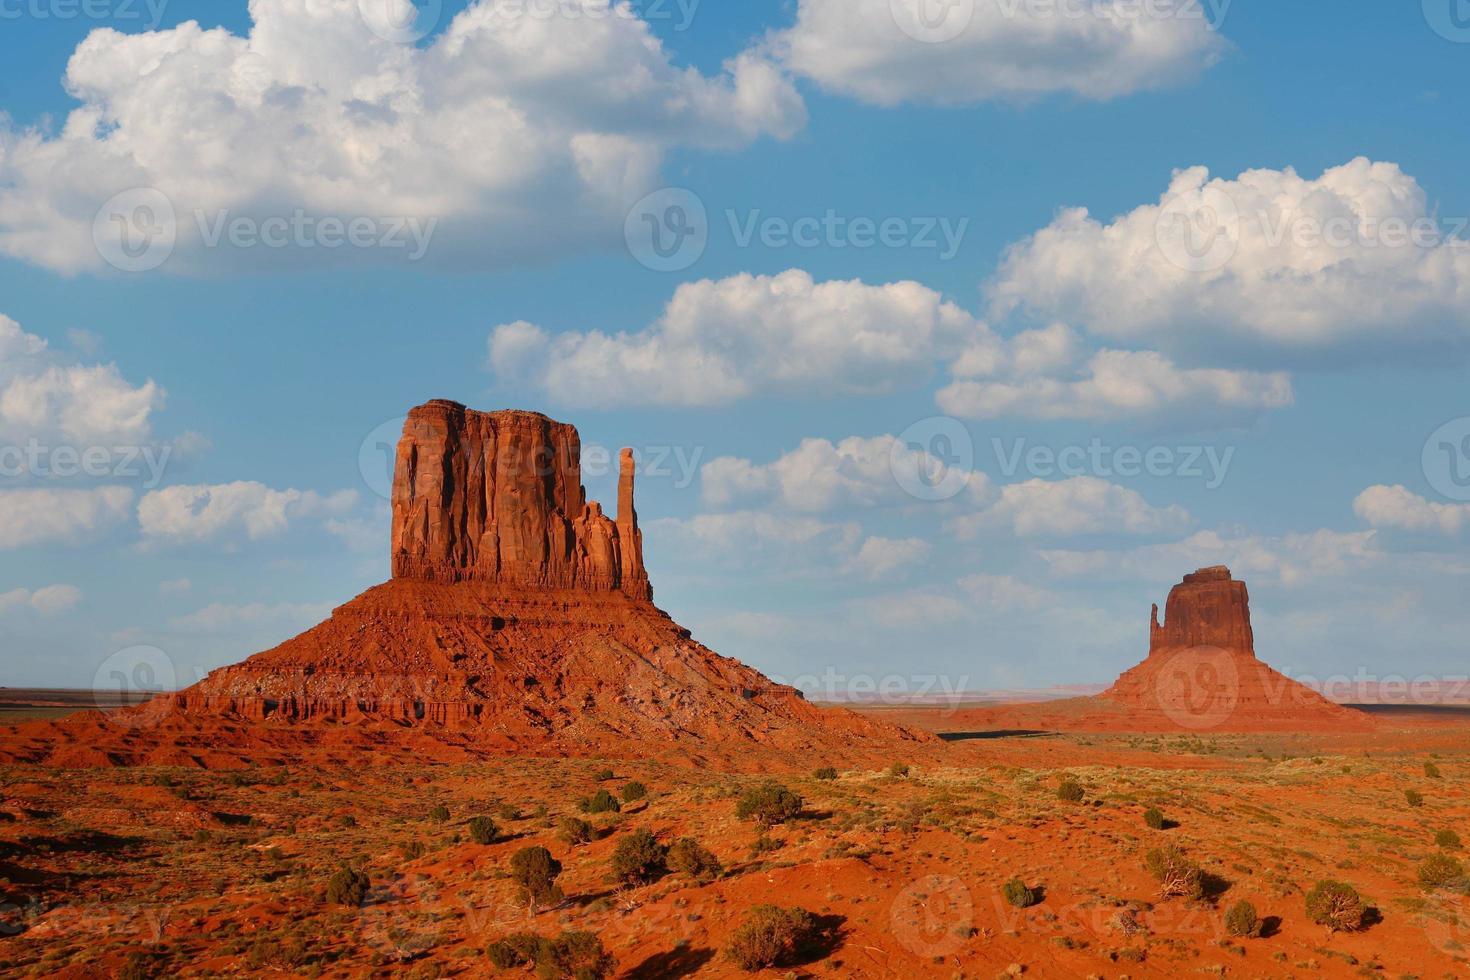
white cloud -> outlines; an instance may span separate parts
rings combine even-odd
[[[49,617],[73,608],[80,602],[83,594],[80,589],[70,585],[54,585],[35,590],[17,589],[0,595],[0,615],[18,609],[27,609]]]
[[[1431,501],[1416,494],[1401,485],[1390,486],[1379,485],[1366,488],[1354,501],[1354,512],[1362,520],[1375,528],[1391,528],[1413,531],[1436,531],[1451,536],[1458,535],[1464,525],[1470,524],[1470,504],[1448,504]]]
[[[464,262],[514,262],[576,245],[617,240],[628,205],[652,188],[664,153],[674,147],[735,148],[766,134],[785,138],[805,125],[805,105],[783,72],[754,50],[731,58],[715,76],[675,65],[647,24],[625,7],[612,14],[597,0],[562,0],[568,16],[534,16],[505,3],[474,3],[425,46],[394,43],[370,31],[357,0],[251,0],[251,31],[244,37],[189,21],[170,29],[126,34],[96,29],[73,52],[65,73],[66,92],[80,102],[56,134],[0,126],[0,251],[63,272],[101,267],[92,239],[93,217],[111,195],[136,187],[156,188],[169,198],[178,217],[179,244],[167,269],[227,269],[243,260],[240,254],[206,254],[193,214],[229,209],[232,217],[292,216],[298,207],[311,216],[440,218],[430,254],[446,248]],[[343,260],[348,253],[400,257],[388,249],[292,249],[291,262]],[[270,248],[251,252],[265,262]]]
[[[12,549],[46,544],[75,543],[120,523],[129,517],[134,497],[132,490],[124,487],[109,486],[92,489],[26,489],[0,490],[0,549]]]
[[[893,594],[862,599],[860,610],[878,625],[893,629],[905,629],[913,627],[927,627],[966,620],[974,611],[957,597],[933,590],[914,590]]]
[[[185,577],[174,580],[170,580],[164,581],[159,584],[159,591],[161,595],[168,595],[188,593],[192,588],[192,583],[189,578]]]
[[[931,552],[930,543],[917,538],[894,539],[874,536],[866,539],[846,566],[848,572],[875,581],[892,577],[898,572],[925,560]]]
[[[1291,533],[1278,537],[1214,530],[1201,531],[1179,541],[1122,550],[1045,550],[1038,552],[1057,577],[1102,577],[1176,583],[1183,573],[1212,565],[1227,564],[1237,578],[1276,582],[1291,587],[1324,575],[1339,575],[1379,562],[1384,554],[1377,548],[1376,532],[1340,532],[1324,529],[1307,533]]]
[[[909,102],[961,105],[1001,98],[1019,100],[1058,92],[1104,100],[1189,79],[1216,61],[1226,45],[1205,20],[1206,4],[1190,3],[1121,4],[1089,0],[978,0],[936,5],[916,0],[800,0],[795,26],[772,36],[772,44],[786,65],[829,89],[884,107]]]
[[[991,610],[1004,611],[1019,609],[1031,611],[1059,605],[1060,599],[1052,592],[1029,584],[1009,575],[978,574],[961,578],[958,583],[960,589],[977,604]]]
[[[241,629],[274,628],[298,629],[307,627],[324,619],[331,611],[331,604],[295,604],[291,603],[271,604],[257,603],[238,605],[213,603],[191,614],[170,619],[168,623],[170,628],[186,632],[209,633],[223,633]]]
[[[150,414],[163,406],[164,392],[151,379],[140,386],[131,385],[113,365],[88,365],[71,363],[50,351],[46,340],[25,332],[16,321],[0,313],[0,437],[22,445],[33,438],[51,449],[60,441],[79,449],[95,446],[137,445],[150,435]]]
[[[797,448],[764,465],[739,457],[719,457],[701,468],[702,495],[708,504],[722,508],[738,501],[775,499],[789,509],[810,512],[826,511],[845,506],[869,507],[881,504],[912,503],[916,499],[906,493],[895,473],[915,473],[921,465],[926,473],[939,473],[945,463],[919,450],[901,446],[896,436],[884,435],[873,437],[848,437],[835,444],[825,439],[805,438]],[[987,476],[979,471],[970,474],[966,490],[979,499],[989,487]]]
[[[815,283],[810,273],[795,269],[773,276],[741,275],[680,285],[657,323],[638,333],[565,333],[554,336],[524,322],[497,327],[490,339],[490,366],[503,381],[528,382],[561,404],[600,407],[634,404],[701,406],[720,405],[757,394],[854,395],[886,393],[930,378],[936,362],[987,331],[984,325],[933,290],[911,281],[874,286],[856,280]]]
[[[1150,535],[1178,533],[1190,527],[1193,519],[1185,509],[1176,505],[1153,507],[1137,492],[1096,477],[1075,477],[1058,481],[1035,479],[1002,487],[994,501],[976,512],[952,519],[947,526],[962,538],[972,538],[991,528],[1006,529],[1021,537],[1068,537],[1077,535],[1108,534]]]
[[[339,516],[350,511],[356,503],[357,495],[349,490],[326,496],[294,489],[276,490],[257,482],[237,482],[220,485],[176,485],[149,492],[139,503],[138,518],[145,540],[163,543],[204,542],[242,533],[252,541],[283,533],[292,520],[324,516]]]
[[[1104,224],[1080,208],[1064,210],[1046,227],[1010,248],[990,288],[997,309],[1066,320],[1099,334],[1128,341],[1153,340],[1166,347],[1197,347],[1202,343],[1279,352],[1355,347],[1377,342],[1376,349],[1405,348],[1447,338],[1464,341],[1470,308],[1470,243],[1437,235],[1425,191],[1396,164],[1359,158],[1308,180],[1292,170],[1250,169],[1234,179],[1211,178],[1203,166],[1177,171],[1157,204],[1145,204]]]
[[[1179,367],[1168,356],[1152,351],[1101,350],[1071,371],[1054,362],[1046,366],[1056,374],[1037,374],[1034,370],[1015,370],[1014,365],[987,363],[973,356],[962,357],[953,368],[957,379],[935,396],[940,410],[965,418],[988,419],[1015,415],[1042,419],[1115,419],[1202,416],[1218,423],[1236,417],[1246,421],[1268,409],[1288,407],[1294,396],[1289,374]],[[1018,338],[1055,331],[1030,331]]]

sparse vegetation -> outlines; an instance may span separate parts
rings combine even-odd
[[[1327,928],[1329,932],[1346,931],[1355,931],[1364,927],[1367,909],[1356,889],[1346,883],[1330,880],[1321,880],[1307,894],[1305,899],[1306,913],[1311,921]]]
[[[725,950],[725,958],[744,970],[752,972],[774,966],[789,965],[817,935],[816,919],[808,912],[799,908],[784,908],[764,903],[751,909],[744,922],[735,932]]]
[[[480,845],[489,845],[498,837],[499,830],[493,819],[487,816],[477,816],[468,823],[468,830],[471,840]]]
[[[1436,764],[1431,761],[1424,762],[1424,773],[1427,778],[1434,779],[1442,778],[1442,774]]]
[[[533,966],[539,980],[601,980],[614,968],[615,961],[594,933],[569,930],[551,940],[528,932],[513,934],[491,944],[485,952],[493,966],[501,970],[522,969]]]
[[[813,773],[813,777],[818,780],[829,781],[838,779],[838,773],[834,766],[824,766],[816,769]]]
[[[565,843],[572,846],[577,846],[590,842],[593,837],[593,826],[588,821],[568,816],[562,818],[558,825],[558,836]]]
[[[1161,896],[1165,898],[1177,896],[1193,900],[1204,896],[1204,879],[1202,869],[1173,844],[1147,851],[1146,867],[1160,883]]]
[[[370,880],[367,874],[359,870],[344,866],[334,873],[328,881],[326,893],[326,900],[329,904],[353,907],[360,907],[365,899],[370,887]]]
[[[1412,789],[1407,789],[1403,792],[1408,806],[1417,808],[1422,806],[1424,802],[1424,796],[1419,792]]]
[[[783,823],[794,818],[801,812],[804,802],[799,795],[774,782],[767,782],[743,792],[737,803],[736,812],[739,819],[753,819],[763,826],[768,827]]]
[[[1448,850],[1459,850],[1462,846],[1462,841],[1458,833],[1450,829],[1442,829],[1436,833],[1435,842],[1440,848]]]
[[[511,877],[517,883],[521,900],[533,910],[562,901],[564,895],[555,880],[562,873],[562,866],[545,847],[534,846],[520,849],[511,857]]]
[[[1417,870],[1417,877],[1422,886],[1429,889],[1465,884],[1465,868],[1459,860],[1444,854],[1434,854],[1422,861]]]
[[[701,883],[707,883],[719,877],[723,871],[723,867],[715,855],[692,838],[684,837],[675,841],[667,852],[667,866],[672,872],[684,874]]]
[[[1233,904],[1228,910],[1225,917],[1226,930],[1232,936],[1244,938],[1260,936],[1262,924],[1252,903],[1246,900],[1242,900]]]
[[[1069,802],[1081,802],[1085,795],[1084,787],[1074,779],[1067,778],[1062,780],[1059,784],[1056,792],[1058,799]]]
[[[660,843],[650,831],[640,828],[622,836],[615,847],[611,863],[613,877],[619,882],[631,885],[644,884],[655,880],[667,870],[668,848]]]
[[[908,764],[901,762],[895,762],[888,768],[888,774],[893,777],[898,778],[907,777],[910,772],[910,768]]]
[[[433,807],[428,814],[428,819],[433,822],[440,823],[446,823],[450,818],[451,814],[446,806],[441,804]]]
[[[635,780],[626,783],[622,789],[622,798],[624,802],[632,802],[645,799],[648,795],[646,786],[641,782]]]
[[[600,789],[594,794],[580,802],[580,807],[583,812],[591,814],[621,811],[621,806],[616,798],[607,789]]]
[[[1005,883],[1002,887],[1002,894],[1007,903],[1018,908],[1026,908],[1035,905],[1039,899],[1036,891],[1019,878],[1013,878]]]
[[[1162,830],[1165,826],[1165,819],[1161,810],[1156,807],[1149,807],[1144,814],[1144,821],[1147,827],[1156,830]]]

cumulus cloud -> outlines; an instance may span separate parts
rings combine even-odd
[[[1152,535],[1180,533],[1194,522],[1186,509],[1176,505],[1152,507],[1139,493],[1096,477],[1076,477],[1059,481],[1033,480],[1003,486],[992,503],[977,511],[952,519],[947,526],[962,538],[972,538],[989,529],[1005,529],[1021,537],[1061,537],[1102,534]]]
[[[1457,536],[1465,524],[1470,524],[1470,504],[1448,504],[1431,501],[1410,491],[1402,485],[1389,486],[1377,485],[1366,489],[1354,499],[1354,512],[1361,519],[1375,528],[1390,528],[1412,531],[1435,531],[1450,536]]]
[[[134,498],[133,490],[124,487],[108,486],[90,489],[55,489],[45,488],[0,490],[0,550],[46,545],[78,543],[128,519]]]
[[[980,419],[1014,416],[1048,419],[1103,419],[1202,416],[1220,422],[1235,419],[1246,421],[1266,411],[1291,406],[1294,397],[1290,376],[1283,372],[1265,373],[1215,368],[1182,368],[1166,355],[1152,351],[1101,350],[1083,359],[1071,331],[1058,325],[1042,330],[1023,332],[1008,346],[1000,342],[966,352],[951,368],[957,379],[936,394],[939,409],[961,417]]]
[[[702,495],[707,504],[721,508],[740,501],[773,500],[796,511],[821,512],[845,506],[868,507],[883,504],[913,503],[914,498],[905,491],[900,474],[922,472],[940,476],[950,464],[921,449],[903,445],[896,436],[884,435],[873,437],[848,437],[836,443],[818,438],[804,439],[797,448],[766,464],[736,457],[719,457],[701,468]],[[969,474],[966,491],[978,498],[985,494],[990,484],[985,474],[977,471]]]
[[[227,270],[242,257],[207,248],[195,214],[261,219],[286,216],[440,219],[429,252],[477,262],[509,262],[616,237],[629,204],[652,188],[664,153],[673,147],[736,148],[766,134],[786,138],[805,125],[805,107],[784,72],[755,50],[734,56],[713,76],[675,65],[647,24],[624,6],[610,13],[604,0],[562,0],[572,16],[535,17],[512,4],[473,3],[425,45],[395,43],[370,29],[359,0],[251,0],[251,28],[244,37],[189,21],[172,28],[128,34],[105,28],[92,31],[69,58],[65,90],[80,103],[56,133],[0,127],[0,252],[66,273],[101,267],[91,234],[101,204],[134,187],[161,191],[177,217],[177,249],[166,268]],[[291,262],[343,260],[350,254],[398,258],[404,251],[320,247],[291,250]]]
[[[82,590],[70,585],[54,585],[35,590],[17,589],[0,595],[0,615],[17,610],[29,610],[43,615],[50,616],[69,610],[78,604],[82,598]]]
[[[276,490],[257,482],[240,482],[216,485],[176,485],[148,492],[138,505],[138,519],[145,541],[156,543],[194,543],[212,541],[241,534],[253,541],[283,533],[293,520],[317,517],[336,517],[347,513],[356,505],[357,495],[349,490],[326,496],[296,489]]]
[[[992,610],[1003,611],[1019,609],[1031,611],[1057,606],[1061,602],[1054,593],[1030,584],[1010,575],[977,574],[961,578],[958,583],[960,590],[979,606]]]
[[[285,603],[275,604],[255,603],[238,605],[214,603],[187,615],[170,619],[168,624],[170,628],[185,632],[217,634],[236,630],[279,627],[291,629],[303,628],[324,619],[331,611],[330,604],[305,604]]]
[[[990,287],[996,309],[1065,320],[1111,338],[1185,348],[1204,342],[1274,353],[1342,348],[1409,349],[1429,342],[1465,339],[1470,305],[1470,244],[1441,232],[1424,190],[1396,164],[1358,158],[1310,179],[1289,168],[1247,170],[1233,179],[1211,178],[1204,166],[1177,171],[1157,203],[1145,204],[1104,224],[1082,208],[1065,209],[1047,226],[1009,249]]]
[[[830,90],[887,107],[906,102],[963,105],[994,99],[1024,99],[1063,92],[1091,99],[1108,99],[1189,79],[1218,59],[1226,46],[1205,19],[1206,5],[1195,3],[1120,4],[1101,0],[1067,0],[1043,3],[1028,0],[967,0],[936,8],[919,0],[800,0],[795,26],[772,35],[771,44],[786,65]]]
[[[928,542],[917,538],[894,539],[874,536],[865,539],[857,552],[847,564],[846,568],[850,572],[875,581],[892,577],[898,572],[924,561],[930,553],[931,547]]]
[[[95,446],[136,445],[150,436],[150,414],[163,406],[164,392],[151,380],[136,386],[127,381],[114,365],[77,364],[51,351],[45,339],[24,331],[16,321],[0,313],[0,438],[20,444],[35,439],[51,447],[60,442],[79,447]]]
[[[856,280],[817,282],[805,271],[793,269],[775,276],[741,275],[680,285],[658,321],[639,333],[565,333],[553,336],[525,322],[497,327],[490,338],[490,366],[501,379],[528,381],[562,404],[604,407],[631,404],[698,406],[722,405],[757,394],[861,395],[886,393],[928,379],[937,360],[986,327],[933,290],[911,281],[872,286]]]
[[[666,518],[649,522],[645,533],[651,551],[688,556],[703,568],[714,566],[769,569],[775,577],[808,577],[835,573],[872,580],[891,577],[925,559],[931,550],[928,543],[915,538],[895,539],[865,535],[860,525],[852,521],[828,521],[810,516],[745,510],[697,515],[687,519]]]
[[[1238,578],[1271,581],[1287,586],[1298,585],[1324,575],[1341,575],[1379,562],[1384,555],[1377,547],[1376,532],[1341,532],[1325,529],[1310,532],[1271,536],[1219,530],[1204,530],[1178,541],[1121,550],[1040,550],[1039,555],[1047,562],[1052,573],[1060,577],[1101,577],[1158,582],[1176,582],[1184,571],[1226,563]]]

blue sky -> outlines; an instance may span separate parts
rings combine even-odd
[[[1434,4],[1147,6],[1131,17],[1099,4],[959,0],[963,31],[926,42],[900,29],[918,0],[644,5],[589,18],[579,0],[546,7],[445,3],[425,37],[407,43],[372,18],[394,0],[196,4],[108,1],[89,19],[52,0],[0,5],[0,328],[0,444],[107,449],[107,473],[62,477],[27,465],[0,476],[0,683],[86,686],[122,651],[156,647],[181,683],[287,638],[387,574],[387,507],[358,468],[363,439],[417,402],[447,396],[479,408],[531,407],[578,424],[586,443],[668,454],[673,473],[645,472],[639,502],[658,602],[708,644],[782,678],[939,675],[956,688],[1108,682],[1145,651],[1148,606],[1194,566],[1226,561],[1253,586],[1261,655],[1298,675],[1456,674],[1464,665],[1465,499],[1423,455],[1430,433],[1470,413],[1463,391],[1470,290],[1463,110],[1470,39]],[[222,213],[253,226],[284,216],[434,225],[421,258],[391,247],[270,247],[203,235]],[[645,193],[687,189],[710,216],[703,255],[673,272],[646,269],[626,240]],[[1002,467],[1000,447],[1124,447],[1230,460],[1218,478]],[[975,449],[976,472],[949,500],[924,502],[903,491],[894,437],[929,418],[917,438],[962,431]],[[98,209],[134,216],[140,187],[169,202],[176,242],[158,267],[124,272]],[[1182,268],[1165,219],[1220,216],[1230,255]],[[845,228],[807,247],[741,239],[737,229],[767,220],[774,236],[830,212]],[[161,481],[116,471],[130,446],[171,453]],[[892,246],[853,247],[851,223],[896,221]],[[1433,230],[1408,245],[1389,240],[1394,223]],[[611,502],[609,476],[588,474],[589,493]],[[963,229],[951,255],[937,229]]]

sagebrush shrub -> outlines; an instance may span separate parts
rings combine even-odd
[[[1035,905],[1038,900],[1037,893],[1022,880],[1014,877],[1002,886],[1002,895],[1009,904],[1018,908],[1026,908]]]
[[[1422,861],[1418,867],[1417,874],[1420,884],[1426,888],[1435,888],[1462,881],[1465,877],[1465,869],[1459,860],[1444,854],[1434,854]]]
[[[615,797],[606,789],[599,789],[595,794],[581,801],[580,807],[584,813],[621,812],[621,806]]]
[[[1156,807],[1149,807],[1144,814],[1144,823],[1150,828],[1156,830],[1160,830],[1164,829],[1165,823],[1165,819],[1161,810]]]
[[[814,778],[818,780],[830,781],[838,779],[838,773],[834,766],[824,766],[816,769],[813,774]]]
[[[1404,791],[1406,801],[1410,807],[1422,807],[1424,800],[1423,794],[1413,789],[1409,789]]]
[[[660,843],[650,831],[641,828],[625,835],[617,842],[611,861],[612,873],[616,880],[629,884],[643,884],[655,880],[667,870],[668,848]]]
[[[889,767],[888,774],[894,777],[904,777],[908,776],[910,772],[910,768],[908,764],[900,762],[895,762]]]
[[[1441,778],[1441,772],[1433,762],[1427,761],[1424,764],[1424,773],[1427,778],[1436,779]]]
[[[795,817],[801,812],[804,802],[799,795],[774,782],[767,782],[746,790],[737,801],[736,815],[741,819],[754,819],[763,826],[768,827],[783,823]]]
[[[1085,793],[1083,786],[1078,782],[1072,779],[1065,779],[1059,784],[1056,792],[1059,799],[1070,802],[1079,802],[1083,800]]]
[[[1437,832],[1435,839],[1437,846],[1449,850],[1456,850],[1462,848],[1462,842],[1460,837],[1455,831],[1448,829],[1443,829]]]
[[[627,783],[622,789],[622,798],[624,802],[633,802],[639,800],[645,799],[648,795],[646,786],[641,782],[635,780]]]
[[[559,823],[559,836],[562,841],[573,846],[585,844],[591,841],[593,837],[593,826],[588,822],[579,818],[567,816],[562,818]]]
[[[357,907],[361,906],[370,888],[370,880],[368,875],[362,871],[347,867],[343,867],[334,873],[327,883],[326,900],[329,904]]]
[[[1305,896],[1306,913],[1311,921],[1324,926],[1330,931],[1356,931],[1364,926],[1366,909],[1358,892],[1348,884],[1331,880],[1321,880]]]
[[[667,866],[672,872],[684,874],[701,883],[707,883],[719,877],[723,871],[723,867],[715,855],[692,838],[685,837],[677,840],[669,849],[667,855]]]
[[[1198,899],[1204,896],[1204,879],[1202,869],[1173,844],[1162,848],[1152,849],[1146,854],[1146,866],[1159,882],[1162,897],[1180,896],[1190,899]]]
[[[498,835],[498,828],[493,819],[487,816],[477,816],[468,823],[468,831],[471,838],[476,844],[487,845],[492,843]]]
[[[533,908],[561,901],[563,894],[554,881],[562,871],[562,866],[545,847],[535,846],[521,849],[511,857],[511,877],[520,887],[521,899]]]
[[[432,808],[428,813],[428,817],[431,821],[440,823],[447,822],[450,818],[451,814],[446,806],[440,804]]]
[[[774,966],[788,965],[816,937],[818,929],[815,919],[809,912],[799,908],[784,908],[764,903],[751,909],[742,925],[733,933],[724,953],[726,958],[742,969],[752,972]]]
[[[605,949],[599,937],[590,932],[567,931],[552,939],[529,933],[513,934],[491,944],[485,951],[493,966],[501,970],[519,969],[534,966],[537,977],[543,980],[601,980],[614,968],[615,960]]]
[[[1260,935],[1262,926],[1254,906],[1249,901],[1241,900],[1232,905],[1227,912],[1225,918],[1226,929],[1230,935],[1238,937],[1255,937]]]

